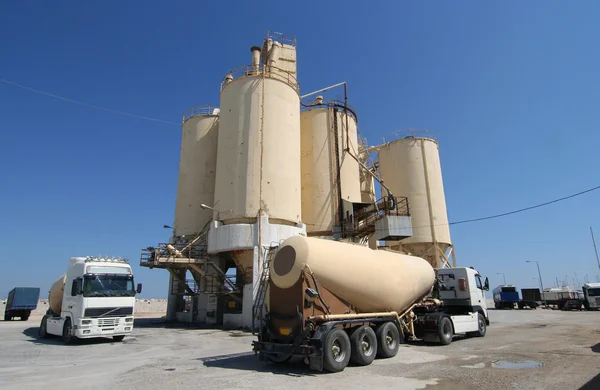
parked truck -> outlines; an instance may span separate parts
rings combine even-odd
[[[493,290],[493,294],[494,304],[496,309],[514,309],[515,305],[519,302],[519,294],[514,285],[500,285]]]
[[[36,309],[39,299],[40,289],[31,287],[16,287],[9,292],[4,315],[4,321],[10,321],[14,318],[20,318],[21,321],[27,321],[32,311]]]
[[[397,355],[400,343],[410,339],[421,339],[449,345],[455,335],[484,336],[489,322],[484,291],[489,290],[487,277],[484,283],[476,270],[469,268],[450,268],[434,270],[428,262],[420,258],[386,250],[372,250],[364,246],[296,235],[283,242],[264,271],[255,308],[259,314],[263,307],[260,291],[265,291],[266,314],[259,323],[258,340],[253,342],[253,350],[261,359],[279,363],[295,358],[303,358],[313,370],[336,372],[344,370],[350,361],[358,365],[369,365],[376,357],[387,358]]]
[[[536,309],[538,305],[537,301],[532,296],[530,290],[532,289],[522,289],[523,299],[521,299],[517,290],[514,285],[501,285],[496,288],[493,291],[494,304],[496,309],[515,309],[513,308],[523,309],[527,308]],[[538,294],[539,296],[539,289],[537,289]]]
[[[582,288],[583,294],[584,306],[586,310],[600,310],[600,283],[585,283]]]
[[[132,270],[127,260],[118,258],[82,257],[75,257],[70,259],[67,272],[56,280],[50,290],[48,298],[49,308],[46,314],[41,321],[39,329],[39,336],[43,338],[52,335],[61,336],[65,344],[69,344],[78,339],[110,336],[116,341],[121,341],[128,334],[132,332],[134,324],[134,316],[135,294],[141,292],[141,283],[134,290],[134,282]]]

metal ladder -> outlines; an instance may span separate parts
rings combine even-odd
[[[255,319],[259,321],[259,332],[262,333],[263,317],[263,311],[265,303],[266,293],[270,278],[269,270],[271,262],[277,249],[280,244],[273,245],[273,244],[265,249],[265,253],[259,285],[255,302],[254,302],[253,306],[252,329],[253,335],[256,335]]]

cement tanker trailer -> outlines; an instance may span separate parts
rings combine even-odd
[[[335,372],[342,371],[350,361],[358,365],[369,365],[376,357],[387,358],[397,355],[400,343],[407,339],[416,337],[448,344],[456,333],[475,333],[482,336],[488,323],[483,290],[476,270],[463,268],[451,268],[435,270],[423,259],[385,250],[372,250],[362,245],[296,236],[283,241],[270,264],[266,303],[266,314],[262,319],[257,341],[253,341],[253,351],[259,354],[260,359],[280,363],[295,357],[303,358],[314,370]],[[479,311],[468,298],[445,307],[440,291],[453,291],[449,298],[460,298],[465,294],[474,298],[484,306]],[[456,280],[456,286],[452,285],[452,279]]]

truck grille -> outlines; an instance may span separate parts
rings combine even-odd
[[[596,305],[600,305],[600,297],[596,297],[595,301],[596,303]]]
[[[121,317],[133,314],[133,307],[118,307],[120,308],[112,307],[106,308],[87,308],[84,313],[84,317],[92,317],[90,318],[99,317],[105,315],[112,317]]]
[[[106,318],[102,318],[98,319],[98,326],[103,327],[109,327],[107,326],[113,327],[118,325],[119,321],[119,319],[117,318],[112,318],[104,319]]]

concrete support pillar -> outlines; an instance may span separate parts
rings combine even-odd
[[[184,310],[185,302],[182,294],[183,292],[183,287],[180,283],[178,284],[179,288],[177,291],[174,291],[174,286],[176,284],[174,276],[170,273],[169,274],[170,278],[168,295],[167,312],[166,317],[167,321],[176,321],[176,313]],[[181,270],[173,270],[172,272],[178,273],[183,280],[185,280],[185,274],[186,270],[185,269]],[[173,294],[175,292],[178,294]]]

